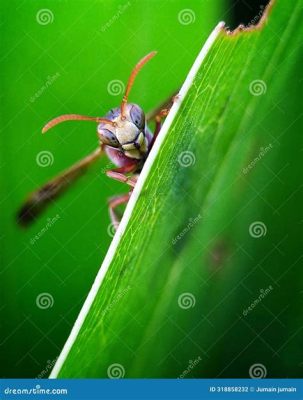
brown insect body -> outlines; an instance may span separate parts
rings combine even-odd
[[[27,225],[35,220],[36,218],[52,200],[56,198],[92,164],[103,154],[105,153],[118,168],[113,169],[106,172],[107,176],[130,185],[134,187],[138,176],[161,128],[161,118],[167,114],[168,110],[157,110],[146,119],[144,112],[138,105],[127,102],[130,91],[137,74],[144,64],[154,56],[157,52],[151,52],[139,61],[131,73],[121,105],[111,110],[103,117],[91,117],[74,114],[63,115],[52,120],[46,124],[42,131],[44,133],[56,125],[65,121],[78,120],[94,121],[98,123],[97,132],[101,145],[92,153],[29,195],[18,213],[18,222],[22,225]],[[119,205],[127,202],[131,193],[117,196],[109,200],[109,211],[112,222],[117,226],[119,222],[115,209]],[[156,123],[154,134],[147,128],[147,121],[155,118]]]

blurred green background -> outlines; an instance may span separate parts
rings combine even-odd
[[[1,376],[6,377],[47,377],[50,367],[60,352],[94,279],[112,238],[108,233],[109,222],[106,198],[127,190],[123,185],[108,179],[103,172],[109,160],[102,160],[65,195],[50,206],[39,221],[26,230],[18,227],[15,221],[16,212],[26,194],[93,150],[97,144],[95,123],[86,122],[72,122],[60,125],[43,137],[40,129],[51,118],[66,113],[76,113],[101,116],[112,107],[120,104],[121,94],[114,96],[107,87],[111,81],[118,80],[125,83],[132,68],[139,59],[152,50],[158,50],[158,54],[139,75],[131,95],[131,100],[141,105],[147,111],[157,105],[181,85],[204,41],[220,19],[235,25],[234,14],[240,10],[240,4],[222,0],[186,1],[182,0],[168,1],[78,1],[70,0],[50,1],[1,1],[2,24],[1,29],[2,44],[1,61],[1,194],[1,345],[2,349]],[[46,293],[52,307],[44,309],[36,305],[40,295]],[[189,14],[190,22],[179,13],[187,9],[194,10],[194,19]],[[245,19],[258,14],[249,6]]]

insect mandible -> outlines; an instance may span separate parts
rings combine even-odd
[[[128,103],[128,98],[136,76],[140,70],[157,52],[153,51],[141,59],[131,72],[120,107],[112,108],[104,117],[91,117],[75,114],[66,114],[53,119],[45,125],[42,131],[44,133],[58,124],[67,121],[77,120],[82,121],[93,121],[98,123],[97,132],[100,144],[96,150],[30,194],[20,209],[17,216],[18,222],[25,226],[33,222],[49,203],[66,190],[72,182],[76,180],[85,170],[104,154],[118,167],[105,172],[107,176],[130,185],[131,189],[129,193],[113,197],[109,201],[109,212],[112,223],[116,228],[120,222],[116,211],[117,207],[128,202],[140,172],[161,128],[162,118],[168,114],[172,102],[165,102],[146,117],[141,107],[133,103]],[[153,135],[148,127],[146,122],[155,119],[155,127]],[[166,105],[166,109],[161,107]]]

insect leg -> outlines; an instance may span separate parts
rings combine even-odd
[[[130,191],[129,193],[117,196],[110,198],[108,203],[109,207],[109,213],[111,221],[114,227],[117,228],[119,224],[120,220],[116,212],[115,211],[116,207],[122,204],[123,204],[127,203],[130,197],[131,193]]]
[[[155,127],[154,132],[151,143],[151,147],[152,147],[161,129],[162,125],[162,121],[161,121],[163,117],[167,116],[170,110],[171,109],[162,109],[155,118]]]
[[[159,108],[150,113],[147,117],[148,122],[152,119],[156,120],[155,121],[155,127],[153,137],[151,143],[151,147],[152,147],[160,131],[162,126],[162,122],[161,122],[163,117],[167,116],[172,106],[179,96],[177,95],[178,94],[174,95],[170,101],[162,104],[166,104],[166,108]]]
[[[48,182],[29,195],[29,196],[18,211],[17,218],[19,224],[24,226],[28,225],[34,221],[47,206],[51,201],[55,199],[61,194],[68,189],[70,185],[80,177],[87,169],[90,166],[99,159],[103,152],[102,148],[100,147],[93,152],[64,171],[59,175]]]
[[[106,172],[106,175],[111,178],[127,184],[133,187],[134,187],[137,180],[137,177],[133,176],[129,177],[125,174],[130,173],[131,173],[135,171],[137,167],[137,163],[135,163],[130,165],[110,170]]]
[[[178,92],[174,92],[172,96],[170,96],[167,100],[160,104],[160,106],[159,106],[147,113],[146,118],[147,122],[149,122],[155,120],[155,119],[163,109],[167,109],[169,110],[177,99],[178,97]]]

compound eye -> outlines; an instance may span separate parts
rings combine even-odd
[[[114,134],[114,133],[107,129],[101,129],[100,131],[99,129],[100,138],[102,143],[108,145],[115,147],[119,146],[119,142]]]
[[[120,108],[118,107],[119,108],[114,108],[109,111],[106,116],[108,118],[112,120],[119,116],[120,114]]]
[[[130,112],[130,116],[132,120],[133,123],[141,130],[144,128],[145,124],[145,117],[144,113],[141,108],[135,105],[134,104],[131,108]]]

